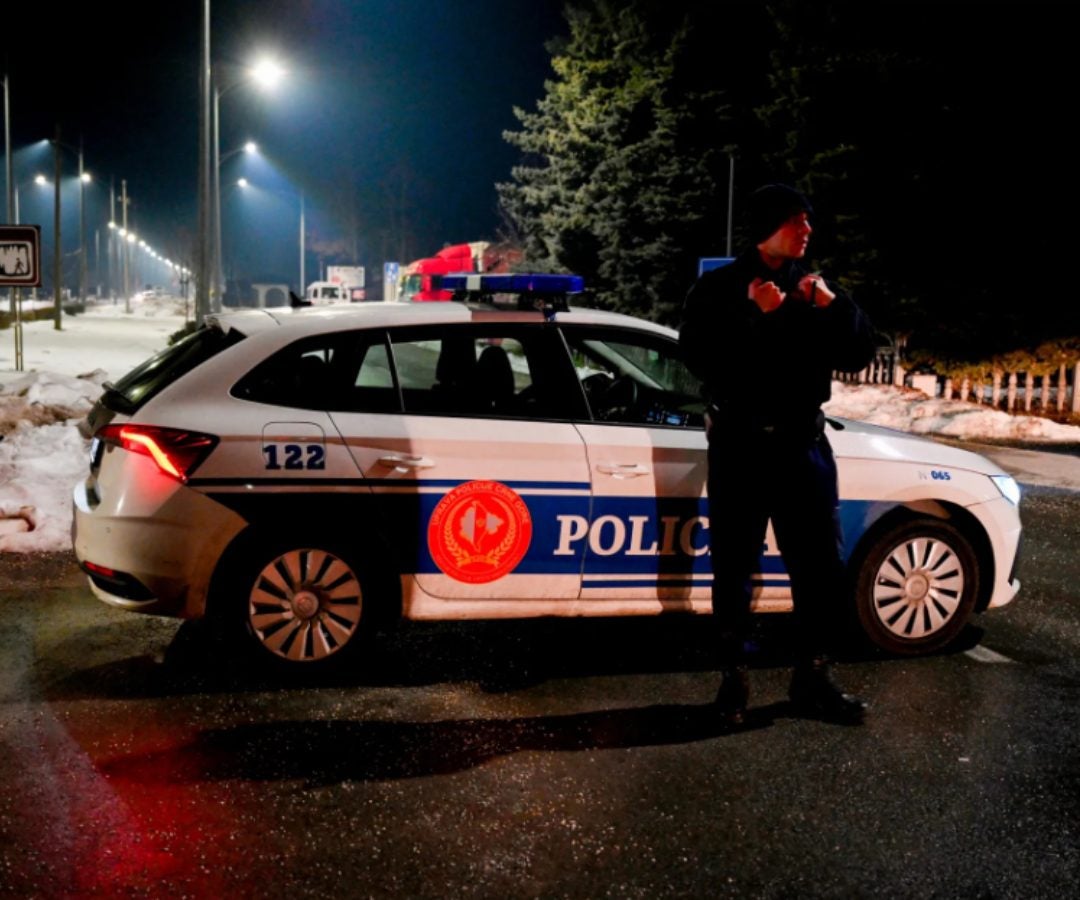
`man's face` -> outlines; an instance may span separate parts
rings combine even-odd
[[[776,231],[762,243],[758,245],[760,251],[767,256],[784,259],[795,259],[802,258],[805,254],[812,229],[809,223],[809,216],[807,212],[803,211],[792,216]]]

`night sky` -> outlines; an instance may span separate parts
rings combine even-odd
[[[567,30],[557,0],[351,0],[212,0],[212,48],[224,84],[261,50],[272,50],[290,72],[273,96],[244,85],[228,91],[222,102],[222,154],[228,154],[250,138],[258,141],[265,161],[234,155],[222,167],[225,263],[230,275],[297,280],[298,191],[304,192],[309,233],[308,280],[313,280],[318,244],[353,231],[359,241],[336,250],[374,269],[388,258],[406,262],[450,243],[496,238],[500,227],[494,184],[507,179],[519,155],[501,136],[517,126],[513,106],[534,109],[551,69],[545,42]],[[91,231],[105,221],[108,179],[127,179],[133,227],[168,254],[191,259],[197,216],[198,87],[201,1],[187,0],[165,4],[100,2],[61,6],[24,0],[5,5],[0,68],[10,74],[13,143],[23,219],[51,227],[52,201],[27,182],[38,171],[53,172],[48,150],[23,149],[62,128],[62,141],[84,145],[86,166],[98,179],[87,192]],[[957,2],[890,4],[911,9],[903,40],[933,48],[972,99],[964,136],[971,144],[953,187],[971,213],[964,222],[926,212],[926,227],[938,246],[960,230],[985,237],[964,244],[997,257],[1026,257],[1047,242],[1071,234],[1076,196],[1069,131],[1075,108],[1074,41],[1064,3]],[[725,33],[717,26],[717,63],[734,78],[760,77],[768,49],[757,35]],[[65,251],[76,232],[74,190],[64,193]],[[232,186],[240,174],[275,191],[259,199]],[[74,155],[64,154],[65,177],[75,173]],[[922,127],[920,122],[896,122],[897,131]]]
[[[287,67],[288,77],[271,96],[245,84],[228,90],[221,102],[221,152],[224,157],[249,139],[257,140],[265,162],[240,155],[226,159],[222,168],[223,240],[227,267],[239,276],[296,278],[298,192],[303,191],[311,241],[339,235],[338,221],[359,218],[360,262],[377,267],[382,260],[430,255],[445,244],[493,238],[499,226],[494,183],[507,178],[518,153],[500,137],[504,129],[517,127],[513,106],[534,107],[551,69],[544,42],[565,29],[560,3],[543,0],[468,0],[464,2],[365,0],[261,0],[257,3],[213,0],[211,45],[221,84],[228,85],[259,52],[269,51]],[[12,139],[22,218],[52,227],[51,196],[27,183],[39,170],[53,177],[49,148],[21,149],[52,135],[58,123],[64,143],[83,143],[85,166],[98,180],[86,195],[89,216],[107,221],[108,179],[127,179],[130,223],[163,251],[189,255],[197,223],[198,95],[201,1],[127,4],[107,1],[66,6],[26,2],[7,9],[1,69],[10,74]],[[74,241],[76,191],[65,192],[63,230]],[[277,192],[241,196],[233,184],[240,174]],[[63,154],[65,178],[77,171],[75,154]],[[308,281],[317,262],[309,245]]]

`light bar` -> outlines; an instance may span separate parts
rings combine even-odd
[[[497,274],[473,274],[450,274],[442,276],[440,287],[445,290],[484,293],[510,293],[538,295],[562,295],[582,292],[584,288],[584,280],[582,276],[570,274],[529,274],[519,273]]]

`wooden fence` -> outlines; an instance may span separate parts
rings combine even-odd
[[[849,383],[888,384],[914,387],[933,397],[970,401],[1010,412],[1022,411],[1035,414],[1061,416],[1065,414],[1080,415],[1080,359],[1061,364],[1054,373],[1040,375],[1029,372],[996,372],[989,381],[982,382],[965,379],[959,380],[935,374],[915,374],[907,372],[895,351],[883,348],[866,369],[854,374],[834,373],[836,380]]]

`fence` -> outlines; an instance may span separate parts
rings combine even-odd
[[[935,374],[916,374],[906,372],[896,352],[891,349],[882,349],[866,369],[854,374],[833,373],[838,381],[854,383],[905,385],[919,389],[930,396],[969,401],[1012,412],[1021,411],[1047,416],[1080,415],[1080,359],[1060,364],[1056,372],[1045,374],[1026,372],[995,372],[988,381],[952,378]]]

